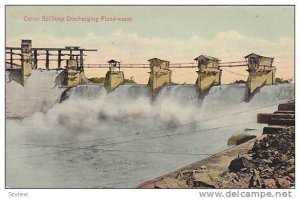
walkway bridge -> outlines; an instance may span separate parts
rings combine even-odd
[[[150,75],[148,83],[152,90],[153,96],[156,96],[157,93],[163,86],[172,84],[172,69],[176,68],[180,69],[195,68],[198,75],[196,83],[200,96],[206,94],[212,86],[221,84],[222,71],[225,70],[236,75],[246,76],[232,71],[225,68],[244,67],[248,74],[247,84],[248,90],[248,96],[253,95],[257,89],[267,84],[274,84],[276,67],[272,65],[274,58],[262,56],[252,53],[244,57],[245,61],[223,62],[217,58],[205,55],[201,55],[195,58],[193,63],[171,63],[168,61],[157,58],[149,59],[147,64],[138,64],[134,63],[130,64],[124,64],[112,59],[107,63],[85,64],[84,57],[87,56],[84,52],[91,51],[98,51],[95,49],[84,49],[77,46],[67,46],[63,48],[32,48],[31,40],[22,40],[21,47],[6,47],[6,70],[12,70],[16,69],[21,71],[21,82],[24,87],[30,78],[31,71],[38,68],[40,61],[45,63],[45,70],[66,70],[65,81],[65,86],[70,87],[85,83],[84,69],[89,68],[109,68],[105,78],[105,85],[108,90],[112,91],[120,85],[124,83],[124,73],[121,69],[150,68]],[[57,68],[50,68],[50,62],[56,62]],[[65,61],[66,65],[61,64]]]

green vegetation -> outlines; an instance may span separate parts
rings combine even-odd
[[[237,80],[233,83],[235,84],[248,83],[244,80]]]
[[[125,84],[128,83],[126,84],[133,83],[137,83],[134,81],[134,77],[132,76],[131,75],[130,79],[124,79],[124,84]]]
[[[275,84],[279,84],[290,83],[292,82],[292,79],[289,79],[285,80],[281,78],[275,78]]]
[[[104,84],[105,78],[103,77],[99,77],[101,78],[93,77],[95,78],[91,78],[88,80],[94,83]]]
[[[135,81],[131,79],[124,79],[124,84],[129,83],[135,83]]]
[[[281,78],[275,78],[275,84],[279,84],[290,83],[292,82],[292,79],[289,79],[285,80]],[[237,80],[232,84],[236,84],[247,83],[247,81],[243,80]]]
[[[88,79],[88,80],[94,83],[100,84],[104,84],[105,78],[106,77],[99,77],[101,78],[95,77],[91,78]],[[134,82],[133,77],[129,78],[131,79],[124,79],[124,84],[135,83],[135,80]]]

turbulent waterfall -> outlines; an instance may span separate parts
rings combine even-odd
[[[92,98],[99,97],[103,95],[106,95],[106,91],[104,87],[100,85],[94,84],[89,84],[85,85],[79,85],[73,88],[69,91],[70,93],[70,97],[73,98],[77,98],[75,97],[82,98]]]
[[[272,112],[276,110],[279,103],[294,99],[294,84],[286,84],[263,86],[249,102],[245,102],[246,84],[214,86],[204,98],[199,98],[195,85],[170,85],[161,89],[154,100],[149,89],[146,85],[122,85],[109,94],[103,86],[92,84],[75,86],[65,92],[61,103],[57,104],[46,113],[36,112],[33,116],[25,118],[21,121],[7,120],[6,124],[7,158],[13,158],[6,163],[10,165],[7,176],[16,176],[14,165],[23,165],[23,170],[17,173],[17,177],[9,177],[8,182],[12,184],[19,183],[20,187],[26,186],[31,187],[94,187],[109,184],[110,187],[133,187],[139,183],[191,163],[228,148],[227,141],[231,136],[238,134],[247,134],[256,135],[261,134],[263,125],[256,123],[257,112]],[[32,180],[28,182],[28,175]],[[28,170],[33,172],[27,175]],[[40,172],[44,175],[35,175]]]
[[[111,125],[119,126],[120,128],[133,130],[131,126],[134,126],[134,130],[146,128],[152,129],[158,127],[166,127],[188,123],[201,120],[207,118],[217,118],[245,111],[244,118],[237,114],[237,119],[247,121],[251,118],[255,121],[256,113],[265,108],[276,109],[277,104],[294,99],[294,84],[267,85],[259,90],[250,102],[245,102],[246,90],[246,84],[234,84],[214,86],[204,98],[200,98],[195,85],[170,85],[162,88],[154,100],[153,100],[150,89],[147,85],[140,85],[132,84],[120,86],[112,92],[107,92],[104,86],[93,84],[75,86],[68,91],[68,99],[52,108],[44,117],[48,117],[48,122],[53,119],[54,125],[68,125],[70,122],[70,128],[80,131],[85,130],[89,131],[94,128],[105,127],[112,130]],[[249,111],[252,109],[257,109],[257,111]],[[236,121],[232,120],[229,123]],[[76,129],[77,125],[80,128]]]
[[[204,107],[231,107],[245,102],[246,94],[246,84],[233,84],[216,86],[212,87],[204,98],[199,98],[199,94],[196,86],[187,84],[188,85],[169,85],[162,88],[155,99],[156,103],[162,102],[166,100],[171,100],[179,103],[183,103],[187,105],[193,103],[197,104],[202,103]],[[103,85],[93,84],[87,84],[85,85],[79,85],[70,89],[68,92],[68,98],[73,99],[85,99],[96,100],[97,98],[122,99],[130,99],[135,100],[140,98],[151,99],[151,89],[146,85],[138,85],[134,84],[122,85],[112,92],[107,92]],[[265,104],[280,102],[286,100],[294,100],[294,84],[280,84],[278,85],[267,85],[261,88],[254,96],[249,103],[251,105],[267,105]]]

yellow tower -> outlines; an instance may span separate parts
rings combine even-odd
[[[198,62],[198,69],[197,74],[198,72],[198,77],[196,82],[200,95],[206,94],[206,93],[212,86],[221,84],[221,71],[219,68],[219,59],[214,57],[203,55],[201,55],[194,59]]]
[[[157,58],[153,58],[148,60],[150,63],[150,70],[151,68],[148,84],[151,88],[153,96],[157,96],[156,95],[160,88],[171,83],[171,76],[172,72],[169,68],[169,61],[162,60]]]
[[[124,83],[124,74],[121,70],[120,72],[120,62],[117,61],[112,59],[113,60],[108,61],[109,65],[109,70],[106,74],[105,80],[104,84],[106,88],[108,91],[112,91],[120,85]],[[116,68],[119,68],[119,71],[116,71]]]
[[[67,71],[66,69],[67,75],[67,87],[71,87],[84,83],[84,75],[83,71],[79,69],[78,64],[78,60],[74,59],[74,58],[72,55],[68,61],[67,59]]]
[[[270,85],[274,84],[275,78],[275,73],[276,67],[272,66],[274,59],[275,58],[262,56],[257,54],[252,53],[246,56],[245,57],[245,58],[248,64],[248,68],[249,76],[247,81],[248,93],[250,95],[251,95],[259,88],[264,85]]]

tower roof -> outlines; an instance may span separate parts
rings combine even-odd
[[[255,53],[250,53],[250,54],[244,57],[245,58],[247,58],[251,56],[264,57],[269,58],[273,58],[271,57],[270,57],[259,55]]]
[[[201,55],[197,57],[193,60],[197,60],[201,57],[203,57],[210,60],[222,61],[220,59],[210,56],[205,55]]]
[[[112,59],[107,62],[109,63],[121,63],[117,61],[113,59]]]
[[[147,60],[151,62],[152,61],[158,60],[161,61],[170,62],[168,61],[157,58],[154,58]]]

